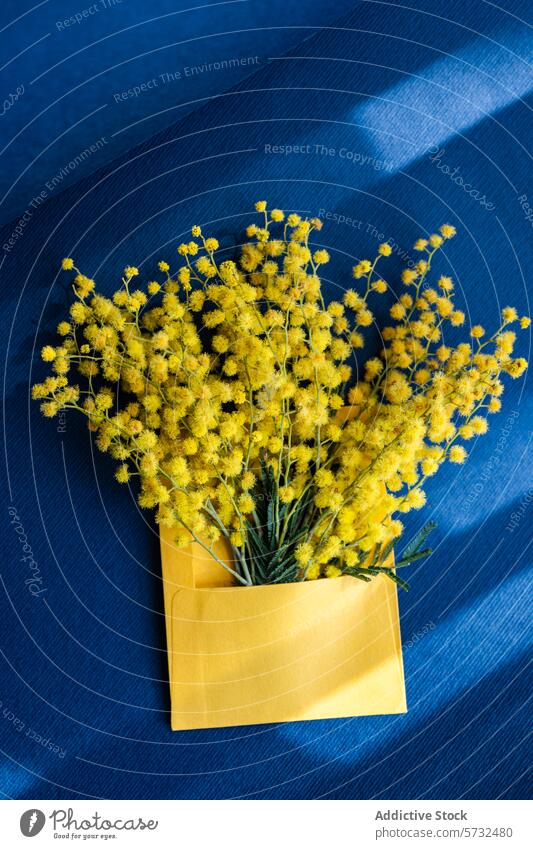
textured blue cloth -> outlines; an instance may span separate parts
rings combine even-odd
[[[10,246],[17,218],[1,231],[1,332],[5,358],[5,462],[1,637],[0,788],[5,797],[28,798],[520,798],[527,794],[531,627],[528,603],[532,497],[529,463],[531,397],[524,377],[508,385],[502,415],[493,419],[489,434],[473,444],[468,464],[444,469],[427,487],[429,506],[408,521],[410,532],[431,517],[438,522],[432,558],[408,572],[412,590],[399,596],[409,711],[406,715],[181,733],[171,733],[158,543],[156,530],[129,492],[112,481],[113,463],[95,450],[81,421],[70,413],[63,425],[42,418],[28,388],[45,370],[37,351],[49,341],[69,299],[67,276],[57,271],[60,257],[69,255],[108,292],[127,263],[151,276],[157,259],[170,259],[191,222],[213,231],[227,248],[237,243],[255,200],[266,197],[273,205],[320,214],[327,220],[318,240],[332,253],[327,294],[347,285],[355,257],[373,256],[378,240],[394,240],[395,250],[387,265],[391,283],[410,257],[413,240],[447,220],[459,230],[440,258],[438,272],[454,275],[471,319],[493,327],[507,302],[528,312],[526,281],[532,265],[528,144],[530,135],[527,27],[530,3],[513,0],[502,9],[485,2],[443,4],[411,0],[408,8],[392,3],[310,4],[323,29],[311,31],[308,6],[291,10],[291,45],[267,28],[245,47],[251,51],[259,38],[264,63],[226,87],[220,76],[202,91],[218,97],[165,119],[165,129],[90,176],[73,175],[73,186],[53,192],[31,215]],[[283,25],[282,4],[270,4],[272,17],[254,23],[253,4],[245,4],[229,28]],[[45,30],[45,8],[32,14],[33,28],[13,29],[22,50]],[[57,134],[57,113],[33,136],[31,127],[22,137],[38,151]],[[18,196],[13,211],[19,218],[43,174]],[[210,31],[210,9],[197,13],[200,32]],[[91,134],[68,144],[68,155],[91,142]],[[157,110],[180,101],[158,91]],[[12,180],[30,160],[9,160]],[[176,48],[175,65],[191,64],[191,57]],[[229,54],[221,39],[208,61]],[[114,131],[112,125],[95,125],[92,138]],[[521,353],[528,356],[529,334],[521,334]],[[291,154],[273,152],[275,146],[298,146]],[[92,89],[95,104],[111,95]],[[137,84],[124,71],[123,88]],[[50,100],[58,78],[49,74]],[[143,3],[130,3],[141,20]]]
[[[210,3],[181,0],[153,0],[148,4],[139,0],[53,0],[35,5],[32,0],[3,0],[0,28],[2,98],[9,103],[4,118],[1,148],[3,169],[0,175],[0,225],[21,212],[44,189],[48,198],[114,159],[126,150],[194,110],[197,106],[251,74],[273,56],[283,55],[287,49],[313,33],[317,27],[332,20],[327,3],[309,0],[305,12],[280,0],[216,0]],[[353,7],[353,0],[336,0],[335,17]]]

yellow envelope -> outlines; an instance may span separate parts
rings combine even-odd
[[[369,584],[348,576],[298,583],[249,587],[233,586],[231,576],[196,543],[179,550],[173,543],[171,530],[160,528],[171,699],[171,729],[179,730],[406,712],[406,703],[396,585],[384,575],[378,575]],[[216,554],[229,562],[229,551],[221,541]]]

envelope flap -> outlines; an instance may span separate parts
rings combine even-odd
[[[402,712],[406,709],[395,585],[380,575],[368,585],[349,577],[328,580],[247,588],[183,589],[175,592],[172,602],[172,723],[174,728],[213,727],[378,713]]]

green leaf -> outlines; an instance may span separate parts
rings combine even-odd
[[[402,588],[407,591],[409,590],[409,584],[404,580],[396,575],[394,569],[390,567],[376,566],[371,566],[369,567],[354,567],[344,570],[343,574],[346,574],[359,579],[369,582],[372,576],[383,574],[392,580]]]
[[[374,550],[372,559],[368,567],[365,568],[373,568],[377,565],[380,560],[380,557],[381,547],[379,544]]]
[[[285,572],[275,578],[268,581],[268,583],[290,583],[298,581],[298,570],[296,567],[292,567]]]
[[[269,568],[269,576],[272,578],[276,578],[285,571],[292,569],[296,571],[299,570],[295,562],[293,554],[292,554],[286,558],[274,568]]]
[[[268,503],[267,514],[267,523],[266,534],[268,541],[269,548],[271,547],[274,541],[275,537],[275,528],[274,507],[275,507],[273,499],[270,499]]]
[[[307,535],[307,531],[305,530],[299,534],[295,537],[290,538],[288,541],[278,548],[271,561],[271,565],[274,566],[278,563],[282,556],[291,548],[295,549],[301,539]]]
[[[288,534],[293,537],[295,533],[300,530],[307,516],[309,509],[313,502],[314,498],[314,492],[313,488],[310,488],[305,495],[302,496],[301,500],[290,519],[288,526]]]
[[[418,552],[421,547],[424,543],[429,535],[437,526],[434,521],[427,522],[406,547],[402,553],[400,558],[400,562]]]
[[[433,550],[429,548],[427,548],[416,552],[407,558],[403,557],[396,563],[396,568],[401,568],[411,564],[413,562],[422,558],[429,556]]]
[[[395,540],[393,539],[386,545],[381,554],[381,561],[384,562],[387,560],[394,547],[395,543]]]
[[[360,572],[356,572],[358,573],[353,574],[353,577],[364,581],[365,582],[370,582],[371,580],[370,576],[365,575]]]
[[[387,572],[387,576],[402,588],[408,592],[410,587],[408,583],[397,575],[396,575],[394,571],[390,570]]]
[[[248,539],[256,554],[261,557],[265,557],[269,555],[269,550],[261,536],[256,531],[249,522],[245,526]]]

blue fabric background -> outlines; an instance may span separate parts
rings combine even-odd
[[[414,239],[448,220],[460,233],[445,249],[438,271],[454,275],[471,319],[493,327],[507,302],[529,313],[527,286],[532,261],[531,230],[523,195],[533,204],[528,146],[532,127],[527,100],[531,79],[530,3],[512,0],[502,9],[488,2],[363,2],[294,4],[242,2],[163,17],[186,8],[185,3],[131,1],[100,12],[63,33],[54,22],[83,9],[72,1],[32,6],[5,2],[1,80],[6,98],[22,81],[26,92],[2,117],[2,186],[4,227],[0,236],[1,334],[4,349],[5,451],[1,640],[0,789],[6,798],[522,798],[529,792],[529,712],[531,487],[529,453],[532,402],[525,377],[508,385],[504,413],[493,419],[489,435],[473,443],[468,465],[443,470],[428,488],[430,506],[409,520],[410,531],[431,517],[439,523],[431,559],[410,569],[411,592],[400,596],[409,714],[184,733],[171,733],[157,533],[148,516],[139,512],[132,494],[112,482],[112,462],[95,452],[82,422],[69,414],[62,433],[29,400],[29,385],[44,372],[37,352],[51,337],[70,295],[58,261],[68,254],[108,292],[129,262],[151,277],[157,259],[173,261],[175,246],[192,222],[211,229],[229,249],[237,242],[256,199],[330,217],[317,241],[330,249],[328,293],[346,285],[354,258],[371,255],[383,237],[398,245],[387,265],[391,282],[408,259]],[[262,57],[259,67],[211,73],[180,87],[165,86],[113,106],[111,95],[171,69],[251,55]],[[36,210],[29,204],[50,178],[101,135],[114,140],[79,166]],[[29,564],[8,510],[14,509],[41,574],[43,592],[36,598],[28,592]],[[310,146],[286,156],[269,153],[269,144]],[[11,250],[4,247],[26,209],[31,212]],[[469,194],[452,179],[455,168],[472,188]],[[201,49],[176,42],[207,36]],[[528,357],[529,333],[521,334],[521,353]]]

